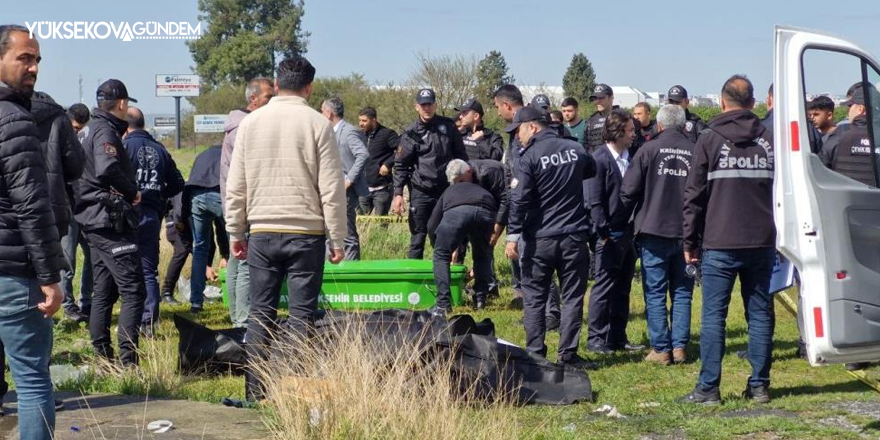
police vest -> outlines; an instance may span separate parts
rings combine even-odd
[[[875,149],[871,140],[866,126],[859,124],[853,126],[851,130],[847,131],[841,139],[836,149],[831,168],[835,171],[854,180],[873,187],[877,187],[871,156]]]

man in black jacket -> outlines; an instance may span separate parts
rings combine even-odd
[[[748,358],[753,369],[743,396],[758,402],[768,402],[774,326],[774,306],[769,286],[775,259],[775,228],[773,214],[774,153],[771,139],[758,118],[751,111],[755,103],[753,85],[745,76],[735,75],[725,82],[722,91],[722,114],[714,118],[697,142],[684,196],[683,219],[684,256],[687,264],[699,264],[702,250],[702,316],[700,336],[701,369],[698,382],[692,392],[679,400],[687,403],[720,404],[721,361],[724,355],[726,318],[736,277],[739,276],[748,325]]]
[[[64,251],[72,254],[66,255],[67,265],[62,271],[62,279],[69,277],[70,286],[61,285],[65,295],[64,305],[65,315],[68,319],[79,322],[88,320],[91,296],[89,286],[81,286],[81,290],[85,292],[81,297],[82,309],[76,305],[73,298],[72,280],[76,265],[76,241],[79,237],[79,229],[72,220],[72,207],[73,201],[67,190],[68,185],[80,177],[83,171],[85,158],[83,149],[78,139],[73,126],[63,107],[57,104],[49,95],[42,92],[34,92],[31,101],[31,112],[38,126],[45,163],[53,211]],[[72,253],[63,245],[73,240]],[[66,237],[71,231],[75,236]]]
[[[687,276],[682,255],[682,219],[681,214],[684,189],[693,155],[694,146],[681,130],[685,122],[684,110],[675,105],[665,105],[658,111],[656,124],[658,133],[636,153],[630,169],[625,175],[621,192],[621,199],[627,211],[635,210],[635,234],[641,254],[648,334],[652,350],[644,360],[665,365],[686,362],[686,348],[690,339],[691,303],[695,279]],[[666,307],[667,290],[671,301],[671,330]]]
[[[360,198],[359,202],[361,214],[366,215],[374,214],[383,216],[388,214],[391,205],[392,195],[392,171],[394,163],[395,152],[399,144],[399,137],[396,132],[378,123],[376,110],[372,107],[366,107],[359,112],[359,126],[366,136],[366,144],[369,155],[364,171],[369,191],[368,195]]]
[[[599,147],[603,147],[605,144],[604,132],[606,119],[615,107],[613,104],[614,98],[613,89],[606,84],[599,84],[595,86],[593,91],[589,98],[590,102],[596,106],[596,111],[587,120],[585,130],[585,140],[584,144],[587,149],[588,154],[593,154]]]
[[[459,115],[464,145],[469,159],[491,159],[501,162],[503,154],[503,140],[499,134],[483,126],[484,113],[484,109],[481,103],[474,98],[470,98],[460,106],[455,108]]]
[[[595,174],[595,164],[577,141],[559,138],[555,130],[550,129],[542,111],[532,107],[524,107],[517,112],[512,124],[505,129],[516,134],[524,149],[519,158],[511,188],[509,222],[509,233],[521,238],[522,245],[509,239],[505,250],[508,257],[520,259],[524,297],[524,324],[528,351],[546,356],[547,347],[544,342],[546,331],[545,312],[554,272],[560,280],[561,314],[559,332],[558,363],[585,370],[596,366],[577,354],[583,314],[583,302],[587,287],[589,256],[587,247],[589,225],[583,195],[583,181]]]
[[[454,159],[447,165],[446,174],[450,186],[441,196],[433,211],[428,224],[428,231],[434,247],[434,271],[437,288],[437,303],[429,310],[433,314],[442,316],[451,311],[450,275],[449,268],[453,252],[466,241],[472,245],[475,284],[474,285],[474,308],[483,310],[492,277],[492,264],[490,238],[499,206],[495,196],[481,186],[473,182],[474,171],[464,160]]]
[[[161,229],[163,213],[167,200],[181,192],[184,187],[184,180],[173,159],[163,145],[155,140],[145,129],[144,116],[140,109],[130,106],[127,113],[128,129],[124,142],[130,160],[136,170],[137,183],[142,196],[142,201],[140,205],[141,217],[137,230],[138,236],[138,245],[141,251],[146,289],[146,297],[141,325],[141,333],[146,337],[152,337],[155,325],[159,318],[160,292],[158,278],[159,248],[159,234]]]
[[[49,373],[53,334],[51,316],[59,310],[62,298],[59,282],[63,260],[58,231],[52,210],[49,185],[40,146],[39,131],[30,113],[32,96],[38,73],[38,64],[41,58],[39,45],[24,27],[12,25],[0,26],[0,302],[4,310],[0,317],[0,336],[18,392],[19,406],[18,416],[19,436],[22,440],[52,439],[55,425],[55,408],[52,395],[53,387]]]
[[[461,136],[451,119],[437,115],[436,97],[433,89],[420,89],[417,94],[415,108],[419,115],[419,119],[404,130],[395,159],[394,176],[394,198],[392,204],[392,212],[402,216],[404,203],[403,196],[404,188],[409,187],[410,193],[409,225],[411,234],[409,258],[416,259],[423,258],[424,246],[427,235],[427,223],[437,201],[448,185],[445,175],[446,165],[453,159],[468,159]]]
[[[202,311],[207,277],[206,271],[212,266],[210,248],[214,228],[225,230],[225,223],[220,196],[220,179],[221,145],[215,145],[200,153],[195,160],[186,186],[184,203],[188,204],[191,220],[193,239],[193,250],[190,299],[192,313],[198,313]],[[221,253],[221,268],[226,266],[228,255],[228,250],[225,254]]]
[[[685,111],[686,121],[682,130],[686,137],[693,142],[696,142],[700,134],[707,126],[699,116],[688,111],[689,103],[688,91],[681,85],[674,85],[669,90],[667,96],[668,103],[678,105]]]
[[[615,109],[606,117],[603,133],[605,144],[595,150],[593,154],[596,164],[596,176],[587,182],[587,200],[596,240],[595,249],[596,266],[595,283],[591,290],[589,302],[589,321],[588,350],[604,354],[620,350],[633,351],[642,350],[643,346],[630,344],[626,334],[626,328],[629,319],[630,293],[636,258],[629,213],[625,208],[620,198],[622,184],[629,167],[630,159],[628,150],[635,136],[635,129],[632,117],[625,110]]]
[[[110,331],[113,306],[121,296],[122,304],[118,324],[119,355],[123,365],[137,365],[139,330],[146,292],[140,251],[137,238],[138,215],[134,208],[142,201],[134,170],[120,138],[129,127],[125,119],[129,101],[137,102],[129,97],[126,87],[121,81],[111,79],[103,83],[97,90],[98,108],[94,111],[92,119],[84,130],[83,146],[86,153],[85,169],[81,179],[74,183],[75,201],[75,218],[85,232],[93,260],[94,284],[90,330],[93,346],[97,354],[106,358],[113,358]]]

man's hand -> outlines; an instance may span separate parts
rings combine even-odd
[[[379,175],[384,177],[390,174],[390,170],[388,168],[384,163],[380,168],[379,171]]]
[[[515,259],[519,259],[518,246],[517,242],[508,242],[506,246],[505,253],[508,259],[514,260]]]
[[[332,249],[329,257],[329,261],[333,264],[339,264],[344,258],[344,254],[343,249],[337,248],[333,248],[335,249]]]
[[[402,195],[395,195],[392,202],[391,212],[396,215],[401,216],[403,215],[404,204],[404,200]]]
[[[37,306],[40,311],[44,313],[44,317],[49,318],[55,314],[60,309],[63,298],[63,294],[58,283],[55,283],[40,287],[47,300],[37,305]]]
[[[684,259],[686,264],[697,264],[699,261],[700,255],[700,251],[698,250],[688,251],[690,250],[685,250],[684,253]]]
[[[232,249],[232,253],[235,258],[239,260],[246,260],[248,253],[248,245],[247,241],[234,241],[231,243]]]
[[[221,258],[219,266],[221,269],[227,267],[228,263],[227,259],[223,258]]]
[[[458,261],[459,251],[456,247],[456,250],[454,250],[451,256],[451,262],[455,262]]]
[[[481,139],[484,135],[484,131],[482,130],[478,131],[476,131],[472,133],[471,138],[476,141],[477,140]]]
[[[207,266],[206,269],[205,275],[207,280],[212,281],[216,281],[218,277],[212,266]]]
[[[353,184],[348,180],[346,178],[345,183],[345,188],[346,192],[351,186]]]
[[[134,199],[132,203],[132,206],[136,206],[140,204],[142,199],[142,195],[140,191],[139,190],[136,194]]]
[[[490,237],[490,246],[493,247],[495,246],[502,235],[504,230],[504,226],[500,224],[495,223],[493,232]]]

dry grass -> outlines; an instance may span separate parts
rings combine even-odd
[[[420,348],[417,342],[393,343],[368,338],[363,319],[339,321],[327,332],[307,342],[294,342],[293,338],[278,338],[275,342],[279,356],[254,367],[266,386],[270,416],[266,422],[273,437],[280,440],[325,439],[401,439],[432,438],[450,440],[523,438],[511,396],[503,396],[490,403],[476,399],[473,386],[453,380],[454,360],[436,356]]]

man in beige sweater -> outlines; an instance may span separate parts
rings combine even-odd
[[[307,105],[307,100],[311,95],[315,69],[304,57],[295,56],[280,62],[275,83],[276,96],[265,106],[252,112],[238,127],[226,188],[226,221],[234,257],[249,261],[251,308],[247,333],[247,356],[256,361],[267,358],[277,315],[281,283],[287,279],[289,299],[289,328],[294,335],[306,337],[312,327],[322,283],[326,245],[329,241],[331,263],[338,264],[343,258],[343,240],[347,233],[346,199],[342,167],[333,130],[328,120]],[[246,374],[246,400],[255,401],[264,399],[264,389],[249,369]]]

